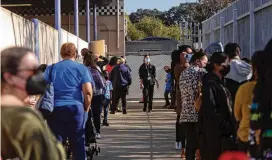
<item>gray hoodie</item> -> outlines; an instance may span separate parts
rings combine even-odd
[[[252,69],[251,65],[250,65],[247,63],[239,59],[233,59],[230,63],[230,71],[227,75],[226,78],[231,79],[239,83],[246,81],[250,79],[251,79],[252,75]]]

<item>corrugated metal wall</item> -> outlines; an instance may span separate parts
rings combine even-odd
[[[220,18],[224,16],[224,21],[225,23],[223,28],[224,32],[224,37],[223,46],[230,42],[233,42],[233,10],[237,8],[237,38],[236,42],[241,46],[242,52],[240,56],[250,58],[251,53],[250,52],[251,43],[250,42],[250,0],[240,0],[235,2],[229,7],[223,10],[207,20],[202,23],[203,29],[203,48],[205,48],[211,43],[216,41],[220,41]],[[264,48],[266,44],[272,37],[272,19],[271,21],[272,13],[272,0],[253,0],[254,6],[254,24],[255,26],[253,39],[254,51],[260,50]],[[211,37],[214,33],[214,39]]]

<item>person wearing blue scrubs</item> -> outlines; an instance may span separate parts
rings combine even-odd
[[[52,81],[54,88],[54,109],[52,113],[48,118],[47,121],[50,128],[55,135],[57,139],[65,144],[67,137],[71,146],[73,160],[86,160],[85,147],[85,123],[88,117],[87,113],[90,108],[92,96],[92,85],[93,81],[91,77],[87,67],[82,64],[75,62],[76,57],[77,53],[77,49],[73,43],[64,43],[61,48],[61,56],[63,60],[55,64],[48,67],[47,68],[44,75],[47,82]]]

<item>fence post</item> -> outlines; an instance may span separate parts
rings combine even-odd
[[[201,26],[200,28],[201,23],[198,23],[198,45],[200,50],[202,47],[202,37]]]
[[[37,58],[39,63],[40,63],[39,48],[39,20],[35,18],[31,19],[31,20],[34,24],[34,39],[35,43],[34,52]]]
[[[255,21],[255,17],[254,12],[255,7],[254,4],[254,0],[250,0],[250,59],[252,55],[255,50],[255,23],[254,25]]]
[[[210,43],[213,43],[215,38],[214,37],[214,30],[215,26],[214,28],[215,24],[215,22],[212,18],[210,21],[211,21],[210,24]]]
[[[237,36],[238,38],[237,33],[238,33],[237,30],[237,9],[233,9],[233,43],[237,43],[238,41]]]
[[[220,40],[223,46],[224,46],[224,27],[225,21],[224,17],[220,17]]]
[[[55,0],[55,28],[58,32],[58,55],[59,61],[61,60],[60,51],[62,43],[61,23],[61,0]]]

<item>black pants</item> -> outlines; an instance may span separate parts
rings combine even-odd
[[[125,110],[127,109],[126,98],[128,90],[126,86],[125,87],[115,88],[114,87],[113,93],[114,91],[113,103],[112,107],[114,112],[115,111],[117,110],[118,102],[119,104],[119,100],[121,97],[122,105],[122,109]]]
[[[176,142],[181,142],[182,144],[182,148],[185,148],[185,132],[184,125],[180,123],[179,124],[180,115],[177,115],[176,128]]]
[[[101,95],[96,95],[98,96],[93,96],[92,103],[91,101],[91,106],[92,112],[89,112],[89,116],[88,114],[89,117],[93,117],[94,127],[95,125],[96,131],[96,132],[100,134],[100,128],[101,116],[102,108],[103,96]],[[87,123],[89,123],[88,121]]]
[[[93,120],[92,114],[92,110],[90,110],[89,113],[88,118],[86,123],[85,134],[85,145],[87,145],[87,146],[91,143],[96,143],[95,134],[96,136],[96,131]]]
[[[171,94],[171,105],[174,106],[176,105],[176,93],[175,89],[172,89]]]
[[[164,97],[166,102],[166,105],[170,105],[169,97],[168,97],[171,91],[167,91],[167,89],[164,93]]]
[[[154,85],[152,85],[144,84],[143,94],[144,96],[144,109],[147,109],[147,102],[148,104],[149,110],[152,110],[153,97],[154,91]]]
[[[249,143],[247,142],[243,142],[239,139],[237,143],[237,147],[239,151],[246,153],[248,152]]]
[[[199,130],[198,128],[199,126],[197,122],[189,122],[181,124],[184,125],[186,138],[187,141],[186,146],[186,160],[195,160],[196,149],[199,149],[198,140]]]

